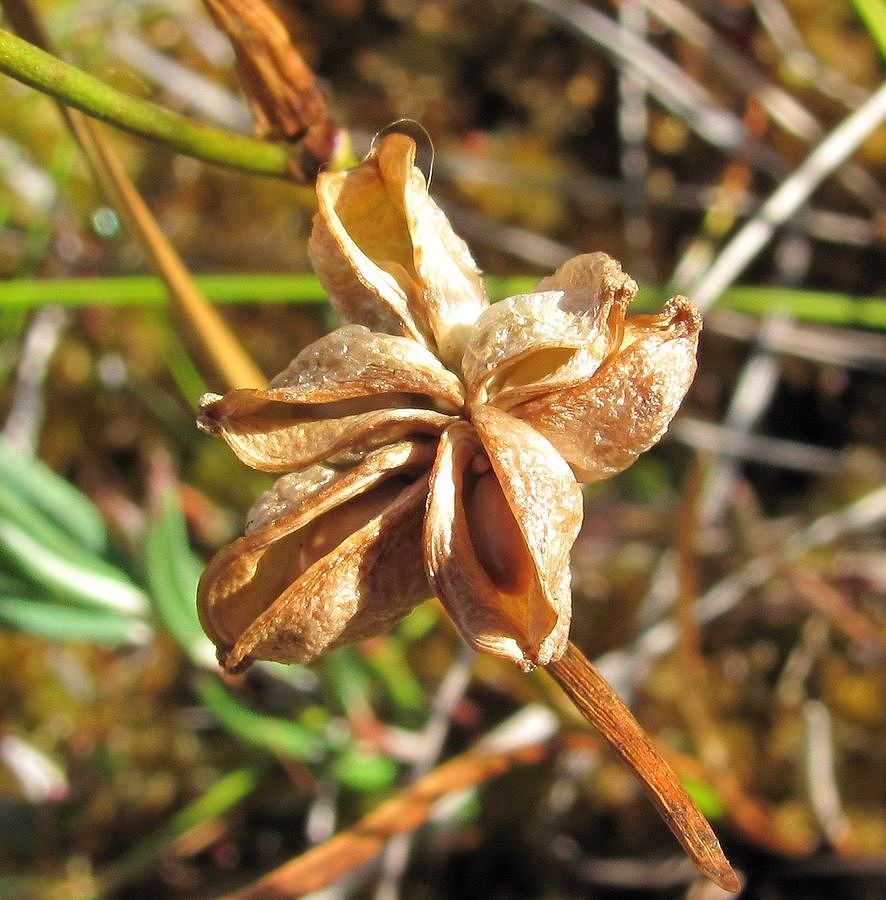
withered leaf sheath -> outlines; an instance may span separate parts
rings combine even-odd
[[[247,533],[217,554],[201,579],[198,602],[201,620],[225,667],[235,671],[258,659],[307,662],[333,647],[381,634],[425,597],[436,593],[470,646],[511,660],[525,670],[560,659],[566,649],[571,611],[569,555],[583,516],[580,484],[620,472],[661,438],[693,379],[700,317],[689,299],[670,299],[659,316],[626,317],[637,287],[616,261],[599,252],[574,257],[529,292],[489,306],[479,272],[466,246],[426,190],[411,138],[387,134],[360,165],[350,171],[322,173],[316,182],[319,206],[309,246],[312,261],[343,326],[304,349],[268,387],[203,397],[199,425],[224,439],[245,465],[283,475],[251,512]]]

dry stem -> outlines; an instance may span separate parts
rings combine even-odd
[[[570,642],[563,657],[546,668],[590,723],[596,727],[610,746],[628,767],[639,777],[658,812],[700,870],[717,885],[730,892],[736,892],[742,887],[738,877],[727,860],[710,825],[669,766],[656,749],[651,740],[610,685],[597,671],[588,659]]]

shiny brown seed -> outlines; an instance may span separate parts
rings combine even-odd
[[[478,559],[495,587],[506,594],[523,594],[528,590],[532,574],[532,566],[523,537],[494,472],[488,470],[477,478],[466,505],[467,519],[472,544]]]

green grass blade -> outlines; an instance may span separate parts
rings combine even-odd
[[[427,697],[424,689],[410,667],[403,645],[395,633],[377,645],[379,646],[365,656],[366,662],[378,678],[387,695],[400,713],[408,715],[422,712],[427,707]]]
[[[322,659],[326,683],[339,709],[344,712],[372,706],[369,697],[374,681],[369,665],[351,646],[342,646],[326,654]]]
[[[192,829],[223,815],[247,798],[260,783],[261,772],[250,768],[241,768],[224,776],[214,783],[202,796],[182,809],[170,819],[168,823],[131,848],[122,856],[97,873],[96,880],[101,896],[105,896],[138,877],[152,866],[173,841]]]
[[[7,519],[0,519],[0,556],[4,557],[16,571],[53,595],[89,605],[114,610],[121,613],[140,615],[148,610],[147,596],[120,572],[110,575],[103,569],[73,560],[47,546],[38,538]]]
[[[872,296],[855,296],[843,293],[787,289],[775,287],[741,285],[726,290],[716,306],[721,309],[732,309],[755,315],[764,315],[775,310],[802,320],[837,325],[886,329],[886,299]],[[4,282],[0,291],[0,308],[27,308],[52,303],[73,306],[96,305],[129,306],[164,305],[166,301],[165,289],[160,281],[150,276],[44,280],[20,279]],[[207,297],[214,302],[243,304],[260,303],[326,304],[325,293],[314,275],[262,274],[196,276],[195,281]],[[488,277],[487,284],[491,297],[498,299],[532,290],[538,279],[531,276],[506,278]],[[664,287],[642,284],[637,302],[637,309],[654,309],[666,296]]]
[[[201,700],[206,707],[227,730],[244,741],[284,757],[312,761],[321,759],[325,751],[325,744],[317,734],[301,725],[279,718],[263,715],[252,710],[237,701],[215,677],[206,676],[199,679],[197,689]]]
[[[708,819],[717,820],[722,819],[727,813],[727,806],[722,797],[710,784],[699,780],[682,777],[681,782],[691,797],[698,805],[702,812]]]
[[[389,756],[349,748],[336,758],[331,769],[333,777],[338,784],[347,789],[362,793],[368,793],[391,787],[399,773],[399,767]]]
[[[146,583],[157,615],[191,660],[197,665],[216,668],[214,649],[200,626],[196,610],[196,591],[203,564],[190,549],[184,517],[174,494],[171,490],[162,500],[160,514],[150,525],[145,536],[145,557]]]
[[[886,57],[886,2],[882,0],[854,0],[855,9],[879,49],[882,56]]]
[[[0,480],[0,523],[11,523],[51,550],[56,554],[70,561],[98,571],[104,571],[109,575],[116,571],[111,565],[76,540],[68,531],[61,528],[16,490],[17,484]]]
[[[189,406],[193,409],[197,409],[200,396],[208,390],[208,386],[204,380],[198,368],[182,343],[176,331],[171,325],[167,318],[164,323],[166,340],[165,355],[166,364],[169,371]]]
[[[80,544],[101,555],[107,548],[107,535],[104,523],[98,511],[89,499],[76,488],[38,459],[24,457],[13,450],[4,439],[0,438],[0,481],[16,494],[50,518]]]
[[[160,280],[151,276],[121,276],[123,277],[53,279],[49,280],[15,279],[4,282],[0,291],[0,307],[14,308],[19,307],[29,308],[50,303],[66,306],[164,306],[167,302],[167,291]],[[220,303],[307,303],[326,304],[325,294],[315,275],[258,274],[207,275],[195,276],[195,281],[201,290],[210,300]]]
[[[95,644],[114,646],[127,645],[144,645],[150,640],[152,632],[145,622],[133,617],[127,617],[104,610],[71,606],[20,596],[0,595],[0,622],[4,627],[54,641],[83,641]]]
[[[86,497],[38,461],[15,455],[6,444],[0,446],[0,552],[12,569],[49,594],[93,606],[108,608],[127,614],[141,614],[147,610],[147,598],[125,573],[98,554],[106,551],[107,536],[99,513]]]
[[[827,292],[801,291],[775,287],[736,286],[728,290],[717,304],[717,309],[725,309],[757,316],[783,314],[799,320],[843,327],[856,327],[886,330],[886,301],[876,298],[859,298]]]

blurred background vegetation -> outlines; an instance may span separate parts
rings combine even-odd
[[[651,302],[681,290],[708,306],[697,380],[667,439],[621,477],[587,490],[585,525],[574,552],[575,642],[599,664],[675,762],[747,881],[744,897],[882,897],[886,887],[886,559],[882,528],[886,512],[885,133],[882,108],[862,122],[859,144],[808,172],[807,156],[882,89],[886,10],[872,0],[665,0],[612,3],[419,0],[278,2],[274,6],[328,94],[333,115],[362,155],[376,130],[403,116],[421,121],[436,147],[432,189],[501,295],[529,284],[576,252],[603,249],[621,260]],[[201,360],[199,340],[170,312],[139,247],[101,196],[52,99],[0,75],[0,786],[0,897],[206,897],[242,886],[355,821],[427,771],[508,722],[551,749],[545,760],[458,795],[423,828],[324,897],[709,897],[630,776],[604,753],[547,681],[465,653],[449,624],[427,603],[384,639],[336,652],[312,667],[259,666],[238,678],[220,678],[192,605],[202,561],[239,531],[245,512],[269,478],[242,468],[222,444],[195,431],[192,406],[203,389],[224,390]],[[311,192],[285,181],[224,170],[106,128],[110,141],[173,245],[219,307],[254,360],[270,376],[333,322],[306,258]],[[233,131],[251,131],[228,42],[196,0],[48,0],[37,7],[64,59],[121,90]],[[729,242],[786,183],[803,201],[750,253]],[[739,287],[722,290],[710,271],[736,257]],[[562,714],[554,726],[518,716],[551,705]]]

